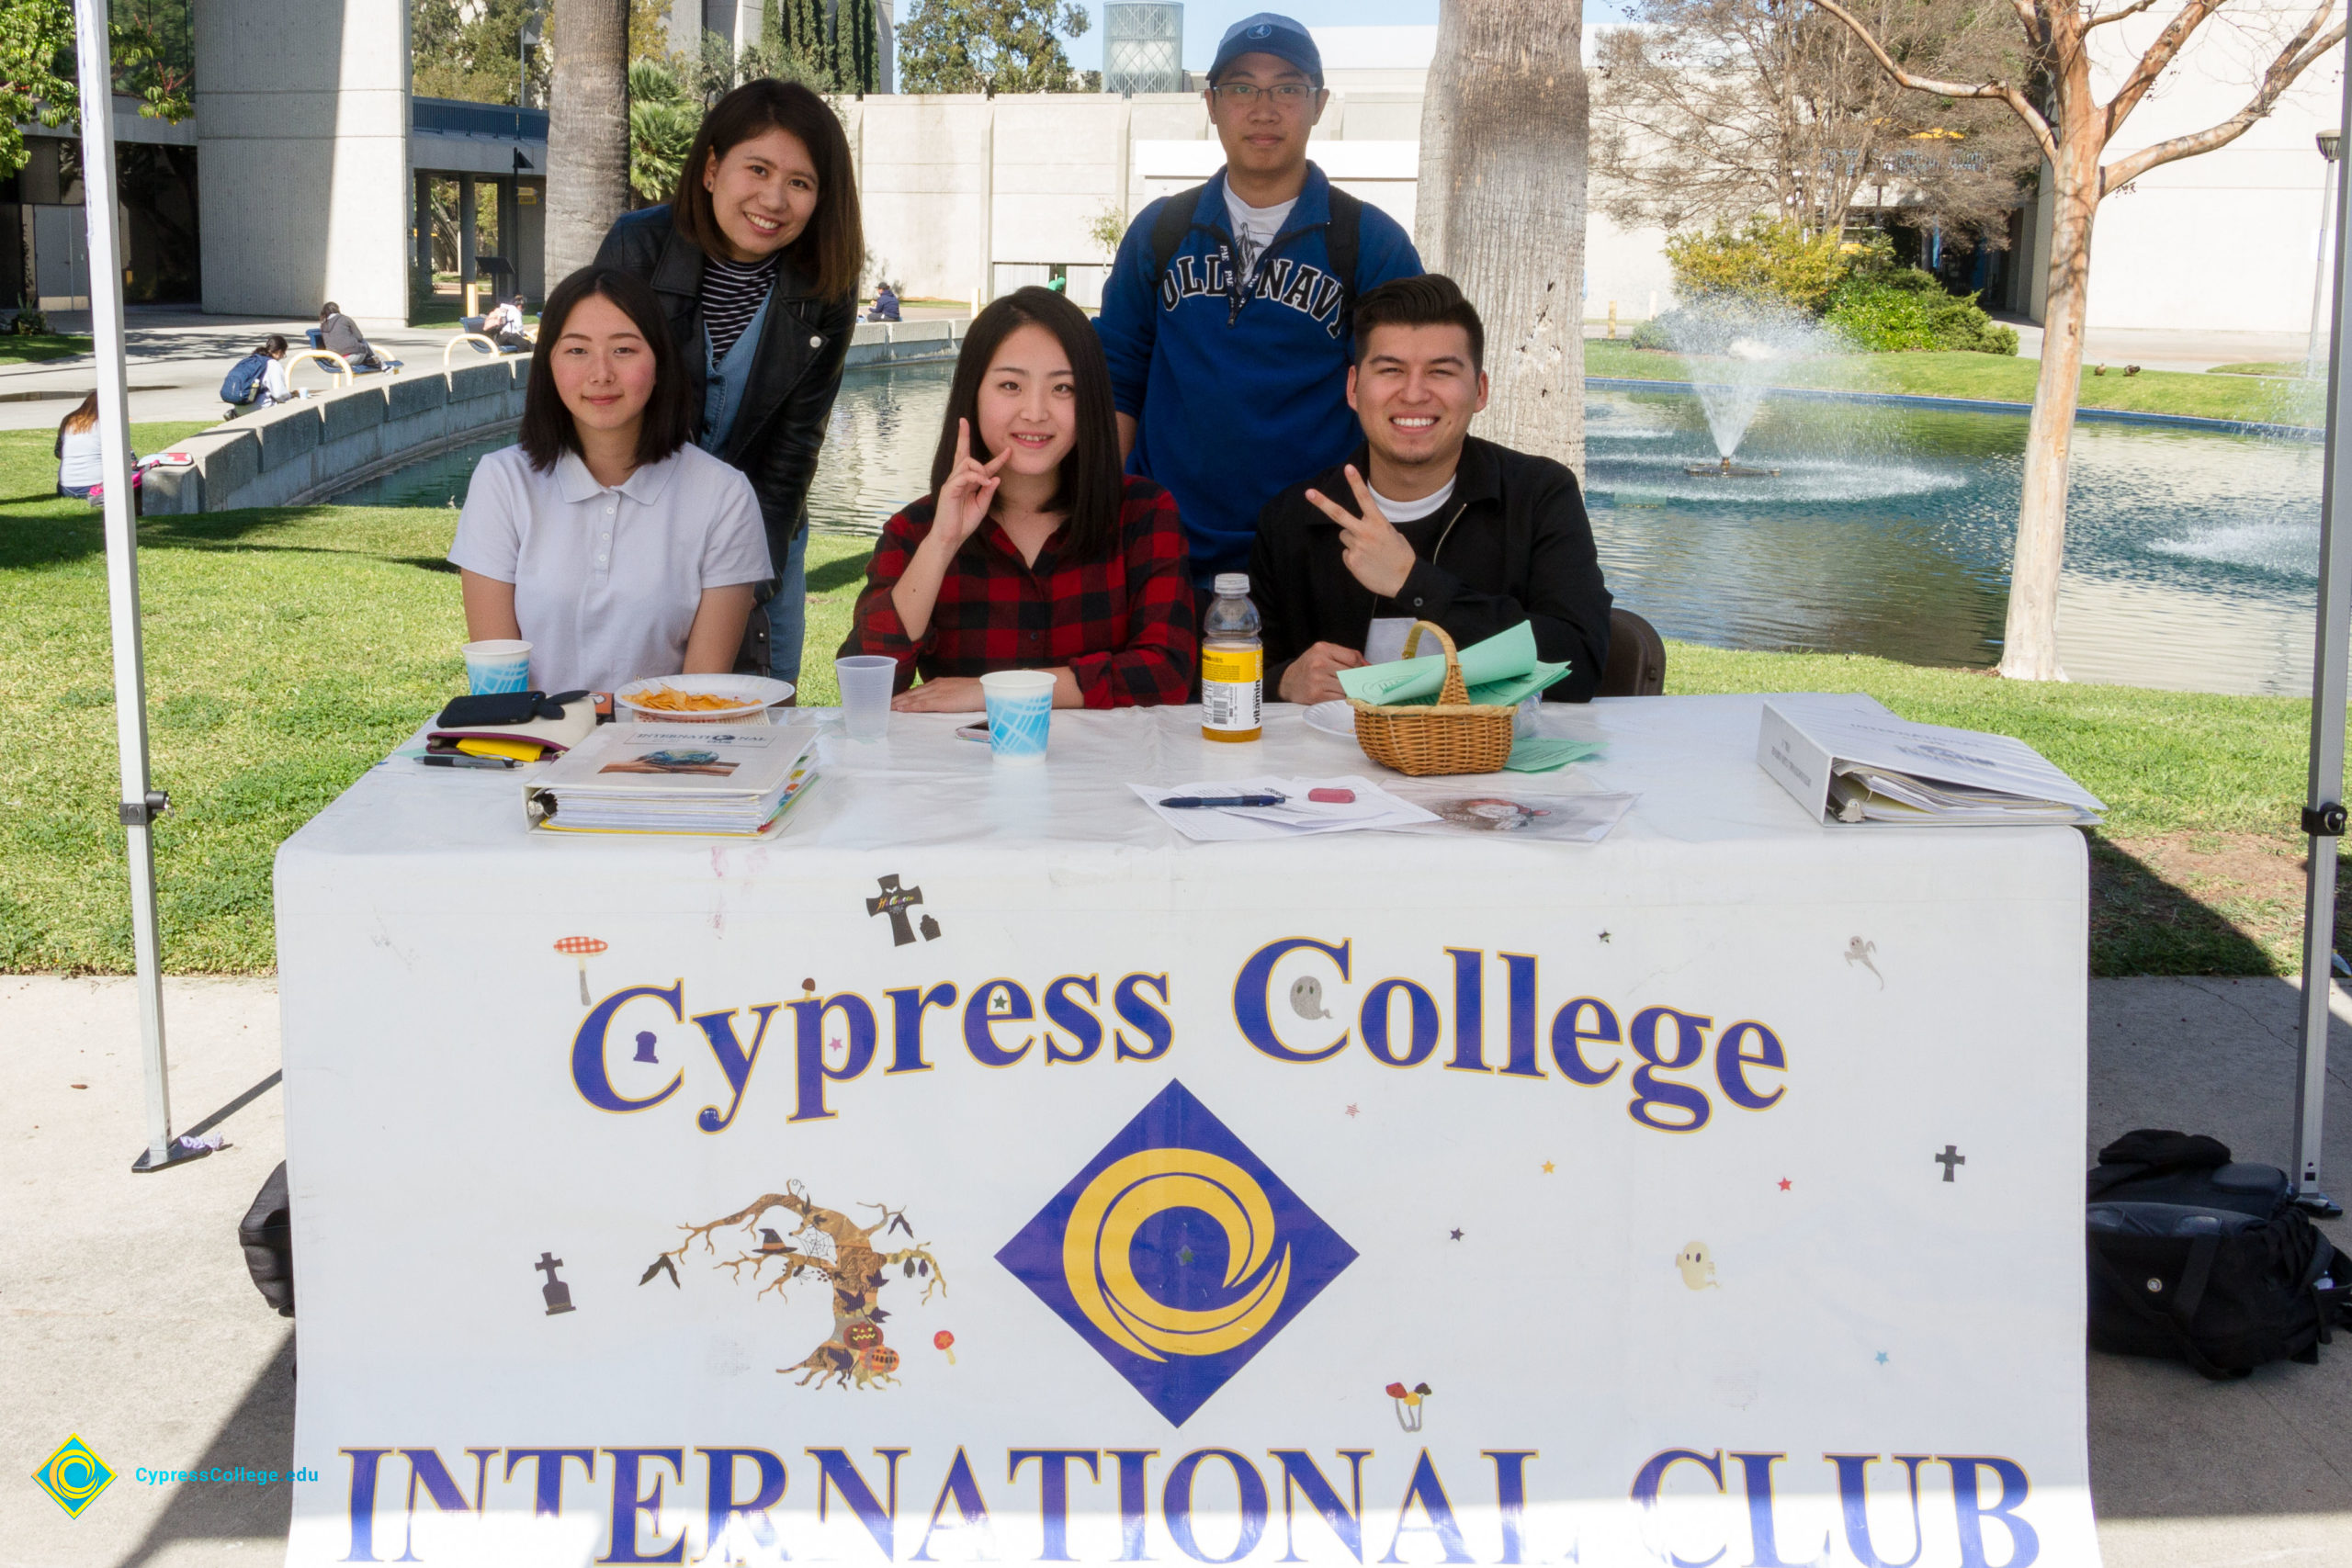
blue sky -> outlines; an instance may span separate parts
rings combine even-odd
[[[1185,0],[1183,63],[1190,70],[1206,70],[1224,30],[1244,16],[1271,8],[1293,17],[1312,28],[1318,26],[1431,25],[1438,21],[1438,0]],[[1102,62],[1101,6],[1094,0],[1080,0],[1093,24],[1086,37],[1071,47],[1072,64],[1080,69],[1099,69]],[[1589,20],[1613,20],[1619,8],[1606,0],[1587,0],[1584,10]]]

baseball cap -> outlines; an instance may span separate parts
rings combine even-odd
[[[1271,12],[1258,12],[1233,24],[1223,35],[1207,75],[1214,83],[1237,57],[1247,53],[1261,52],[1277,56],[1306,73],[1317,89],[1324,86],[1320,53],[1306,28],[1293,18]]]

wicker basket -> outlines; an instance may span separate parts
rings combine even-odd
[[[1438,700],[1434,705],[1376,705],[1351,698],[1356,736],[1363,751],[1376,762],[1413,776],[1493,773],[1501,769],[1512,748],[1515,705],[1469,704],[1453,642],[1442,628],[1429,621],[1417,621],[1408,636],[1403,657],[1414,658],[1424,632],[1433,635],[1444,652],[1445,677]]]

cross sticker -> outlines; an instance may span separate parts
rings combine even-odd
[[[1942,1180],[1948,1184],[1955,1180],[1954,1171],[1956,1167],[1966,1163],[1965,1156],[1959,1155],[1954,1145],[1948,1144],[1942,1153],[1933,1156],[1934,1162],[1943,1166]]]
[[[535,1269],[547,1274],[549,1285],[556,1282],[555,1270],[564,1265],[563,1260],[553,1258],[550,1252],[543,1251],[542,1258],[534,1265]]]
[[[910,945],[918,939],[908,911],[910,907],[924,901],[921,888],[902,888],[900,876],[896,874],[878,877],[879,895],[864,900],[870,917],[886,913],[890,919],[894,946]],[[936,923],[925,917],[926,937],[936,933]]]

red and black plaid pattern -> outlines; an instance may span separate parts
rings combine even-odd
[[[1058,533],[1028,565],[992,518],[965,542],[943,584],[924,638],[910,640],[891,600],[892,591],[933,525],[933,502],[930,496],[910,505],[886,524],[843,653],[888,655],[898,660],[897,690],[906,690],[918,671],[927,680],[1013,669],[1069,666],[1089,708],[1185,703],[1198,660],[1194,607],[1184,537],[1174,499],[1151,480],[1132,477],[1125,480],[1118,547],[1101,561],[1061,561]]]

